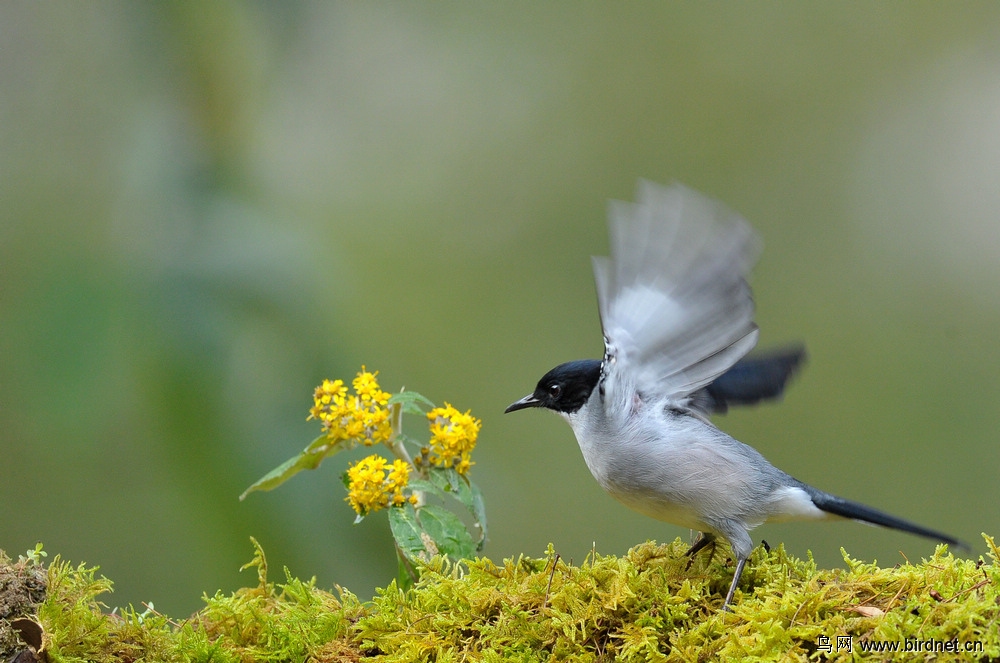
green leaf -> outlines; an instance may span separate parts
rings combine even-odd
[[[445,491],[465,506],[474,519],[480,531],[480,535],[477,542],[476,550],[481,550],[484,545],[487,534],[487,525],[484,498],[479,488],[467,477],[460,474],[453,468],[433,468],[430,473],[430,481],[441,490]]]
[[[431,409],[435,407],[434,403],[425,397],[414,391],[402,391],[391,396],[388,402],[389,405],[400,404],[404,413],[419,415],[424,415],[427,413],[417,404],[421,404]]]
[[[395,439],[399,442],[404,445],[409,444],[418,449],[425,445],[421,444],[418,440],[402,432],[397,432]]]
[[[445,492],[440,487],[429,481],[421,479],[414,479],[407,482],[407,487],[415,491],[418,491],[430,493],[442,499],[445,499]]]
[[[417,519],[415,510],[409,503],[402,506],[390,508],[388,517],[391,531],[397,546],[407,559],[414,561],[426,560],[430,557],[424,545],[424,541],[422,536],[423,528]]]
[[[430,537],[441,554],[447,555],[454,560],[471,559],[475,553],[476,546],[464,524],[455,514],[439,506],[433,505],[426,505],[419,510],[418,519],[424,530]]]
[[[469,508],[480,530],[480,537],[476,546],[476,551],[481,551],[484,547],[487,536],[487,522],[484,498],[478,486],[470,480],[469,486],[472,497],[471,504]]]
[[[467,480],[453,468],[443,468],[443,473],[449,484],[452,490],[457,495],[467,488],[468,484]]]
[[[324,459],[339,452],[345,448],[344,441],[331,442],[325,435],[321,435],[308,445],[304,451],[281,464],[248,487],[239,498],[242,502],[252,491],[268,491],[277,487],[302,470],[311,469],[316,469]]]
[[[417,578],[417,573],[412,562],[405,558],[399,547],[396,547],[397,567],[397,584],[404,592],[412,588]]]
[[[330,440],[326,434],[322,434],[316,438],[304,449],[303,453],[313,452],[317,451],[324,450],[328,447],[342,445],[342,441],[335,442],[331,444]]]
[[[428,473],[428,479],[442,490],[457,497],[455,494],[459,487],[455,481],[459,474],[452,468],[432,467]]]

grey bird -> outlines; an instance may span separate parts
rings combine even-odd
[[[609,213],[611,259],[595,257],[593,263],[605,349],[604,360],[582,360],[561,364],[542,376],[532,393],[510,405],[505,412],[535,407],[551,409],[566,419],[574,432],[588,467],[601,487],[620,502],[647,516],[703,533],[687,554],[694,554],[720,536],[729,542],[736,559],[735,572],[722,607],[728,609],[753,546],[749,531],[763,523],[803,519],[847,518],[899,530],[966,548],[959,539],[809,486],[773,466],[760,453],[718,429],[708,417],[732,406],[778,397],[805,353],[796,347],[755,358],[744,358],[759,339],[747,277],[757,257],[759,242],[747,222],[720,203],[677,183],[667,187],[640,181],[636,203],[612,202]]]

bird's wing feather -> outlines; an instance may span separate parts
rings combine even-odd
[[[758,331],[753,321],[753,302],[746,278],[758,254],[758,242],[747,222],[721,204],[679,184],[664,187],[644,181],[639,186],[637,203],[612,202],[609,214],[611,259],[595,258],[594,265],[601,319],[609,355],[605,370],[609,376],[613,370],[627,370],[641,393],[681,398],[709,384],[755,346]]]
[[[745,357],[707,386],[692,395],[690,406],[705,414],[727,412],[728,408],[735,405],[754,405],[762,401],[780,398],[789,380],[800,368],[805,358],[805,348],[801,345],[792,345]]]

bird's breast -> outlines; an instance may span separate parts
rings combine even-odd
[[[655,519],[701,530],[711,529],[711,523],[737,517],[751,528],[769,518],[767,506],[775,481],[765,471],[769,466],[756,452],[728,436],[700,417],[659,406],[657,412],[616,419],[599,411],[571,421],[587,466],[602,488],[626,506]]]
[[[685,452],[704,435],[699,426],[687,423],[683,417],[665,415],[649,422],[634,416],[619,421],[607,416],[594,416],[592,411],[589,418],[580,417],[575,420],[570,420],[586,464],[599,485],[612,496],[633,510],[659,520],[697,529],[706,529],[702,516],[704,499],[700,496],[715,490],[697,458]]]

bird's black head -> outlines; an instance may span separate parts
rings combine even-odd
[[[534,392],[507,407],[505,413],[532,407],[542,407],[558,412],[569,414],[576,412],[586,403],[599,380],[601,369],[601,360],[580,360],[562,364],[552,369],[539,380]]]

